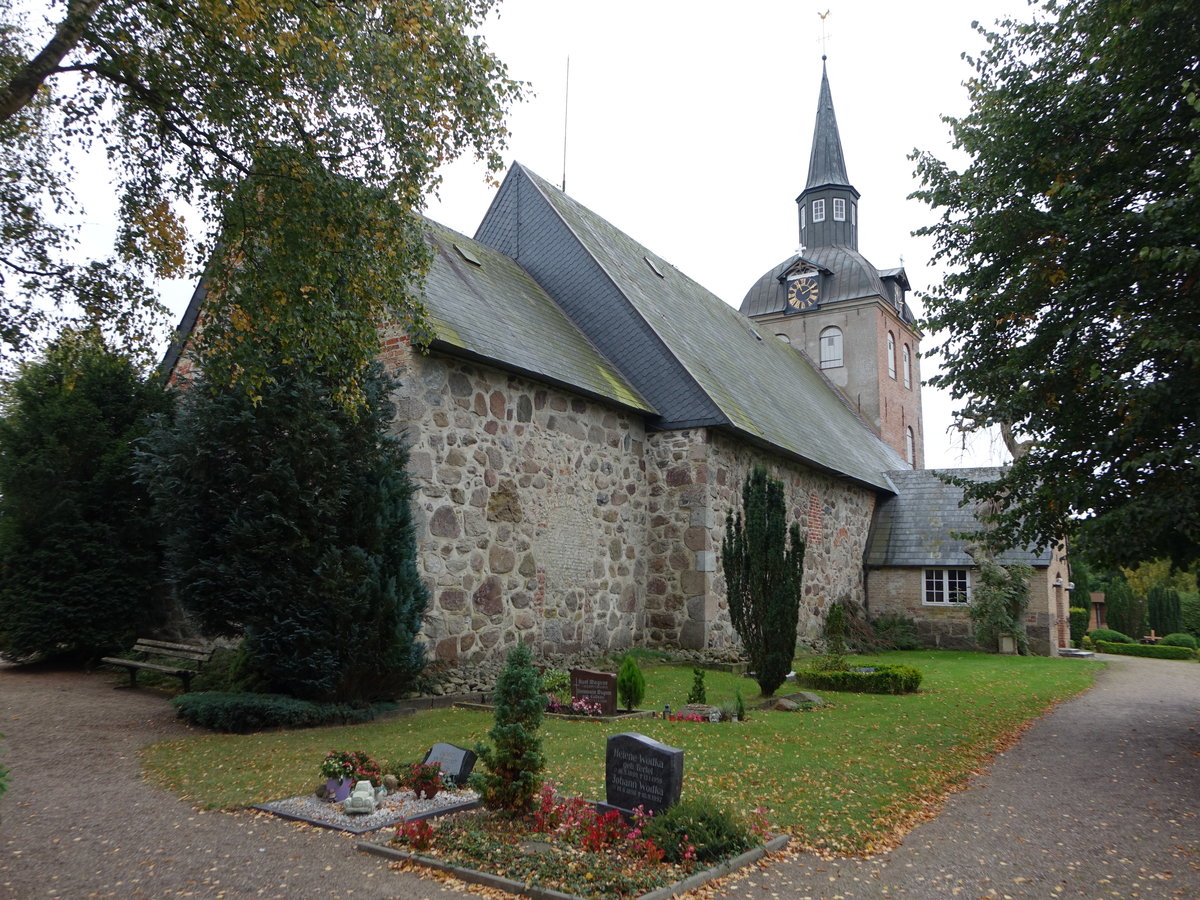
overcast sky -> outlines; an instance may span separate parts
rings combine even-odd
[[[804,188],[824,51],[850,180],[860,192],[860,251],[878,268],[904,265],[915,291],[925,290],[939,277],[929,265],[931,247],[910,233],[933,220],[932,210],[907,195],[917,188],[909,155],[915,147],[955,160],[941,116],[965,114],[969,66],[962,56],[984,46],[971,22],[991,23],[1007,14],[1029,17],[1023,0],[840,0],[747,0],[739,4],[691,0],[506,0],[483,34],[514,77],[529,82],[535,95],[511,114],[508,161],[516,160],[558,185],[564,178],[564,119],[566,192],[736,307],[757,277],[792,253],[799,243],[795,197]],[[997,440],[985,438],[948,437],[950,402],[927,387],[923,393],[927,466],[995,465],[1008,457]],[[446,225],[471,236],[494,195],[478,166],[465,161],[446,167],[443,186],[427,213]],[[923,359],[923,375],[931,375],[937,362]],[[563,101],[570,57],[569,104]],[[824,45],[819,13],[827,11]]]

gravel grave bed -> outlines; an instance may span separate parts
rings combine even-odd
[[[441,791],[434,799],[417,798],[410,792],[395,793],[384,798],[373,814],[345,814],[341,802],[330,802],[311,795],[288,798],[257,805],[253,808],[283,817],[359,835],[405,821],[412,821],[472,808],[480,803],[474,791]]]

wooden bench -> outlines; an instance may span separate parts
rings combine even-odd
[[[184,693],[189,691],[191,678],[198,673],[199,666],[208,661],[212,655],[212,649],[193,645],[168,642],[145,638],[139,638],[131,651],[146,657],[154,657],[168,661],[175,660],[181,662],[188,661],[194,663],[192,667],[165,664],[144,659],[128,659],[112,657],[106,657],[101,660],[103,664],[127,668],[130,676],[130,687],[135,687],[138,670],[147,670],[178,677],[182,680]]]

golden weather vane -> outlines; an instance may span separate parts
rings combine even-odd
[[[822,44],[822,59],[824,59],[826,55],[827,45],[826,47],[827,37],[825,23],[827,17],[830,13],[829,8],[823,13],[817,13],[821,20],[822,26],[821,42]]]

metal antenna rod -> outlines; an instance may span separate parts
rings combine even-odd
[[[567,150],[568,132],[569,94],[570,60],[569,55],[566,60],[566,69],[564,99],[564,117],[563,158],[562,179],[561,190],[566,193]]]

